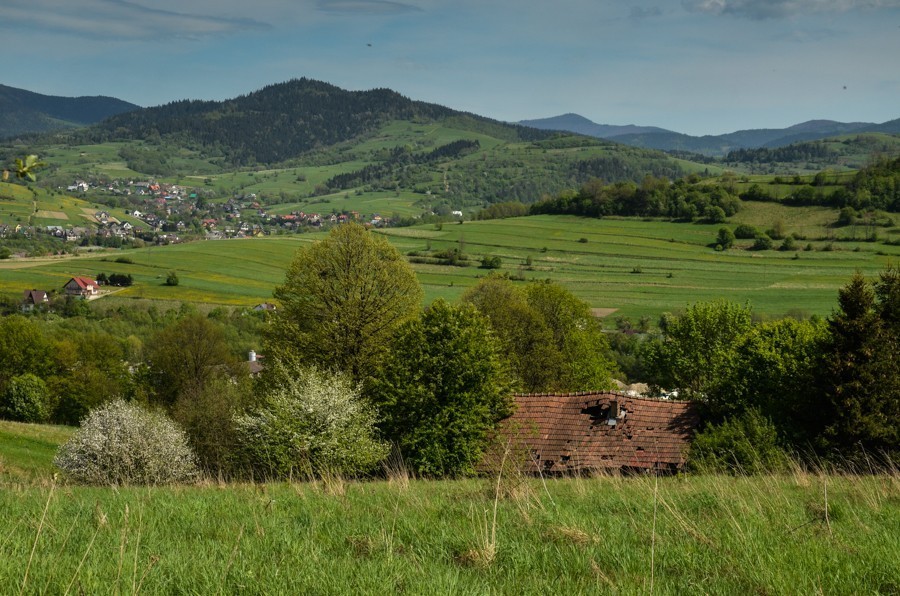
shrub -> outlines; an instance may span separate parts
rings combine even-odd
[[[481,261],[481,268],[488,269],[498,269],[502,267],[502,259],[498,256],[484,256]]]
[[[53,463],[75,481],[87,484],[108,485],[150,485],[189,482],[197,479],[198,471],[195,455],[188,445],[187,438],[174,422],[162,415],[148,411],[136,405],[116,400],[92,411],[69,441],[60,446]]]
[[[360,396],[360,389],[343,373],[323,373],[314,368],[294,368],[276,360],[268,372],[266,381],[271,388],[260,406],[234,419],[240,457],[254,474],[266,478],[287,478],[298,472],[319,475],[336,473],[351,474],[369,471],[387,455],[387,446],[375,438],[375,413]]]
[[[793,237],[787,236],[783,241],[779,249],[781,251],[794,251],[799,249]]]
[[[1,397],[0,406],[0,416],[12,420],[31,423],[40,423],[45,422],[49,419],[52,407],[49,402],[49,396],[47,388],[43,380],[32,374],[26,373],[11,379]]]
[[[757,237],[752,247],[753,250],[768,250],[772,248],[772,239],[768,235],[762,234]]]
[[[734,236],[739,239],[753,239],[757,237],[759,233],[755,227],[751,225],[747,224],[740,224],[735,228],[734,232]]]
[[[166,286],[179,286],[179,279],[175,271],[170,271],[167,276],[165,283]]]
[[[727,219],[726,213],[721,207],[717,206],[710,206],[706,208],[704,215],[708,222],[713,223],[724,223]]]
[[[716,244],[721,246],[724,250],[732,247],[734,243],[736,237],[734,233],[726,227],[719,228],[718,234],[716,240]]]
[[[782,469],[788,461],[787,454],[779,447],[776,427],[756,410],[751,409],[718,425],[711,425],[696,435],[691,446],[689,462],[691,469],[709,471],[726,471],[734,473],[760,473]]]

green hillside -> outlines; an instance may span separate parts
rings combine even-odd
[[[29,188],[15,184],[0,182],[0,224],[15,226],[17,224],[41,227],[52,226],[68,227],[93,226],[97,221],[95,215],[98,211],[108,212],[110,216],[121,222],[127,221],[135,225],[141,225],[140,221],[129,215],[121,208],[111,208],[103,204],[80,199],[63,193],[38,187]]]

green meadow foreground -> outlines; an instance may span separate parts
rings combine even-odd
[[[896,594],[900,587],[900,478],[896,473],[860,477],[807,472],[751,477],[703,475],[656,478],[651,476],[554,479],[525,479],[509,474],[491,478],[450,481],[411,480],[396,472],[387,479],[368,482],[339,480],[252,485],[207,482],[199,486],[162,488],[87,488],[53,481],[49,446],[65,437],[66,429],[5,423],[0,428],[0,503],[6,520],[0,536],[0,593],[397,593],[713,593]],[[34,449],[21,449],[22,442],[35,441]]]

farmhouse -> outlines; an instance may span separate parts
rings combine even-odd
[[[64,286],[64,290],[67,295],[80,297],[89,299],[98,295],[98,282],[90,278],[84,277],[72,277]]]
[[[514,396],[516,412],[501,424],[501,432],[516,453],[524,454],[522,464],[524,472],[547,474],[573,474],[606,471],[629,471],[654,470],[672,472],[682,469],[685,462],[685,454],[699,421],[694,403],[635,397],[615,392],[598,393],[532,394]]]
[[[22,312],[31,312],[36,307],[49,303],[49,297],[47,291],[33,289],[24,291],[24,297],[20,307]]]

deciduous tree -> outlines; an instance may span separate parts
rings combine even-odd
[[[406,460],[418,473],[435,476],[467,474],[473,472],[487,444],[489,434],[499,421],[511,413],[512,403],[508,376],[499,353],[500,348],[486,319],[470,304],[454,306],[440,299],[426,309],[420,319],[407,323],[399,332],[392,345],[391,356],[373,385],[372,395],[382,414],[381,426],[387,438],[398,445]]]
[[[372,375],[386,352],[392,335],[398,327],[415,316],[421,303],[422,291],[412,270],[400,254],[387,240],[353,223],[338,226],[323,240],[298,251],[286,273],[284,284],[275,289],[275,296],[282,305],[270,322],[267,333],[267,356],[273,359],[285,354],[296,355],[304,364],[349,372],[354,380],[360,381]]]

